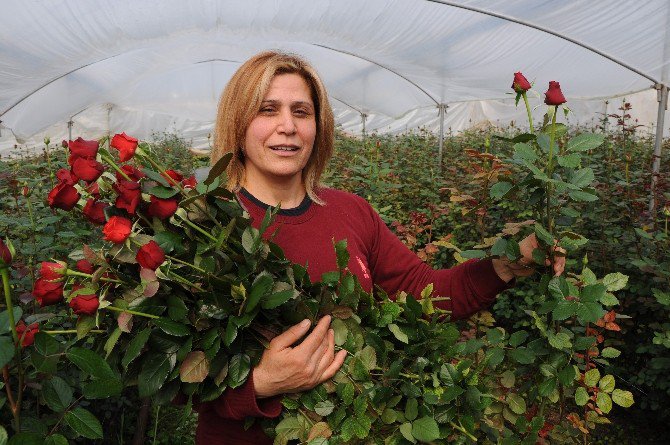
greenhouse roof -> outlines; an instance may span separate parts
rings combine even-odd
[[[635,116],[644,124],[655,123],[657,102],[653,84],[668,84],[670,69],[670,1],[589,0],[558,1],[514,0],[429,1],[425,0],[279,0],[211,1],[156,0],[114,1],[82,0],[10,0],[3,2],[0,18],[0,114],[2,138],[10,134],[19,142],[35,143],[47,134],[56,140],[67,136],[67,121],[73,121],[73,136],[99,137],[108,132],[124,131],[146,139],[153,131],[175,130],[201,146],[206,145],[220,93],[233,72],[250,56],[264,49],[280,49],[300,54],[315,64],[329,90],[338,123],[348,132],[360,133],[364,118],[367,131],[396,132],[423,126],[438,129],[438,104],[448,105],[445,127],[458,130],[483,122],[506,125],[513,120],[523,122],[524,110],[516,110],[510,86],[514,71],[522,71],[541,94],[551,79],[559,81],[573,111],[573,123],[587,122],[599,117],[596,113],[614,112],[621,102],[604,100],[626,96],[634,101]],[[544,106],[534,112],[542,115]]]

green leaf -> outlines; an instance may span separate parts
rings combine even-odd
[[[513,387],[515,383],[515,376],[513,372],[508,370],[503,373],[500,378],[502,386],[509,389]]]
[[[174,196],[179,193],[179,190],[175,188],[162,186],[158,185],[160,186],[155,186],[148,190],[148,193],[158,198],[165,199],[170,198]]]
[[[241,241],[243,247],[245,251],[251,254],[255,253],[258,248],[260,244],[260,235],[257,229],[251,227],[247,227],[243,232]]]
[[[584,322],[595,322],[604,315],[604,310],[599,303],[579,303],[577,311],[577,315],[580,320]]]
[[[415,438],[421,442],[430,442],[434,441],[438,439],[440,435],[439,427],[437,423],[433,417],[425,416],[412,422],[412,434]]]
[[[555,348],[560,350],[569,349],[572,347],[572,343],[568,334],[564,332],[560,332],[556,334],[550,332],[548,339],[551,346]]]
[[[402,424],[401,424],[399,428],[400,431],[404,438],[411,442],[412,443],[416,443],[416,440],[412,434],[412,426],[410,422],[406,422]]]
[[[347,240],[345,239],[334,243],[335,251],[336,251],[337,265],[338,269],[341,270],[348,266],[349,258],[349,253],[347,249]]]
[[[568,141],[567,148],[568,151],[577,152],[581,152],[590,150],[599,147],[604,141],[604,135],[596,134],[584,133],[572,138]]]
[[[599,408],[606,414],[610,412],[612,407],[612,399],[607,393],[603,392],[598,392],[596,398],[596,403]]]
[[[526,402],[521,396],[516,393],[509,393],[506,398],[508,405],[513,412],[520,415],[526,413]]]
[[[213,183],[215,179],[219,178],[225,171],[232,158],[233,154],[232,152],[227,152],[212,166],[209,172],[207,178],[203,181],[205,185],[209,185]]]
[[[368,435],[372,425],[371,420],[365,415],[360,416],[352,416],[345,418],[341,428],[341,432],[342,440],[346,442],[355,437],[362,439],[366,438]]]
[[[659,304],[666,306],[670,306],[670,293],[666,292],[662,292],[661,290],[653,288],[652,291],[655,297]]]
[[[124,368],[127,368],[130,363],[136,358],[137,358],[148,340],[151,333],[151,328],[146,328],[137,334],[136,334],[129,343],[125,353],[122,359],[121,363]]]
[[[8,435],[6,429],[3,427],[5,426],[0,425],[0,445],[7,445]]]
[[[511,350],[508,354],[510,357],[519,363],[524,364],[530,364],[534,362],[535,358],[535,353],[531,350],[525,347],[521,347]]]
[[[511,182],[499,181],[492,186],[489,194],[491,198],[495,199],[499,199],[505,197],[506,195],[514,186]]]
[[[571,190],[567,193],[572,200],[580,202],[591,202],[596,201],[599,199],[596,195],[591,193],[578,190]]]
[[[123,382],[119,379],[115,378],[113,379],[99,379],[86,383],[83,387],[84,396],[88,399],[104,399],[120,395],[123,389]]]
[[[101,379],[114,379],[118,377],[116,375],[112,370],[108,363],[101,357],[93,351],[82,348],[74,347],[66,352],[67,358],[81,370],[86,373]]]
[[[159,318],[157,319],[153,319],[152,322],[163,331],[168,334],[173,336],[182,337],[190,335],[190,330],[188,326],[184,324],[176,322],[167,318]]]
[[[297,417],[286,417],[280,421],[275,428],[275,432],[277,435],[274,443],[286,444],[291,440],[295,440],[299,439],[302,430],[302,426],[299,421]]]
[[[81,315],[77,320],[76,325],[77,339],[81,339],[85,337],[96,325],[96,320],[95,322],[96,317],[84,315]]]
[[[120,337],[122,333],[121,329],[117,326],[107,339],[103,348],[106,352],[105,359],[107,359],[113,350]]]
[[[96,417],[88,411],[80,407],[77,407],[72,410],[65,413],[64,418],[66,422],[75,432],[84,437],[90,439],[102,439],[103,437],[102,426]]]
[[[9,311],[5,310],[0,313],[0,335],[7,333],[11,331],[9,320]],[[13,307],[13,313],[15,322],[19,321],[22,315],[22,311],[20,307]]]
[[[602,284],[595,284],[591,285],[588,285],[583,288],[580,293],[580,302],[585,303],[596,303],[605,295],[606,289]]]
[[[538,240],[542,241],[546,246],[553,246],[554,242],[554,237],[539,223],[535,223],[535,234]]]
[[[613,402],[622,407],[627,408],[631,406],[634,402],[633,394],[628,391],[618,389],[614,389],[612,393],[612,397]]]
[[[576,389],[575,394],[575,403],[579,406],[584,406],[589,400],[589,396],[585,388],[580,386]]]
[[[548,289],[551,295],[558,300],[563,300],[570,295],[570,289],[567,282],[563,276],[557,277],[552,277],[548,285]]]
[[[248,313],[254,310],[263,297],[272,289],[274,282],[273,278],[267,271],[263,271],[254,279],[245,304],[245,312]]]
[[[170,355],[165,353],[153,352],[147,355],[143,362],[142,367],[138,376],[138,388],[140,397],[148,397],[154,395],[163,385],[172,368],[170,361]]]
[[[165,187],[170,187],[169,183],[167,181],[162,175],[155,171],[147,167],[143,167],[142,172],[150,179]]]
[[[236,354],[231,359],[229,363],[228,375],[227,380],[228,384],[232,389],[240,386],[245,382],[250,370],[251,363],[249,355],[243,354]]]
[[[524,330],[520,330],[520,331],[515,332],[510,336],[509,341],[509,345],[513,347],[517,347],[519,346],[524,342],[525,342],[528,337],[528,333]]]
[[[513,147],[514,152],[513,153],[513,158],[516,159],[527,160],[525,161],[533,162],[537,160],[538,158],[536,151],[533,147],[525,143],[516,143]]]
[[[620,351],[612,347],[605,347],[601,352],[601,356],[604,358],[614,358],[618,357],[621,353]]]
[[[571,153],[571,154],[560,156],[560,154],[557,158],[558,164],[564,167],[571,168],[575,168],[579,167],[581,163],[581,159],[582,159],[580,155],[576,153]]]
[[[416,398],[411,398],[407,400],[405,407],[405,411],[404,413],[407,420],[411,421],[415,420],[418,414],[418,403]]]
[[[12,436],[7,443],[9,445],[44,445],[43,434],[40,434],[32,432],[21,432]]]
[[[327,416],[331,414],[334,410],[335,406],[331,401],[327,400],[325,401],[321,401],[317,403],[314,407],[314,412],[321,416]]]
[[[183,299],[179,296],[171,293],[168,297],[168,315],[171,320],[176,321],[187,321],[188,309]]]
[[[409,342],[409,339],[407,335],[403,332],[399,326],[393,323],[388,325],[388,328],[395,337],[398,340],[406,344],[410,343]]]
[[[15,352],[15,347],[14,343],[11,338],[3,335],[0,339],[0,368],[4,367],[8,363],[9,363],[14,356]]]
[[[627,284],[628,280],[628,276],[625,275],[619,272],[611,273],[605,276],[602,280],[602,282],[605,286],[609,292],[614,292],[623,289]]]
[[[43,445],[68,445],[69,443],[67,439],[67,438],[60,434],[53,434],[46,437]]]
[[[615,380],[613,376],[609,374],[604,376],[600,379],[599,384],[598,384],[601,390],[607,393],[611,393],[614,390],[615,386]]]
[[[571,385],[575,378],[577,374],[573,365],[568,364],[564,368],[559,371],[558,375],[558,379],[562,384],[567,386]]]
[[[563,300],[558,303],[556,307],[552,312],[552,316],[554,320],[559,321],[565,320],[575,315],[579,304],[575,301]]]
[[[64,412],[72,402],[73,392],[72,388],[61,378],[57,376],[52,376],[43,386],[42,394],[47,405],[50,409],[57,413]]]
[[[596,386],[596,385],[600,379],[600,371],[596,368],[595,368],[586,372],[584,378],[584,382],[587,386],[592,387]]]

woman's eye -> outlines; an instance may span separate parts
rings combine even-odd
[[[264,107],[260,109],[261,114],[262,113],[270,113],[274,111],[274,108],[270,107]]]

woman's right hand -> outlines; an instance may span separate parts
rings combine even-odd
[[[310,334],[297,346],[292,346],[308,332],[310,325],[309,320],[304,320],[273,339],[263,354],[259,363],[253,370],[253,379],[256,396],[260,398],[273,396],[279,394],[297,392],[308,390],[333,377],[342,365],[347,353],[345,349],[334,354],[334,332],[330,327],[331,316],[324,316]]]

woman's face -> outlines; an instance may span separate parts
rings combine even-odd
[[[263,180],[278,181],[302,181],[301,173],[312,152],[316,134],[316,119],[315,108],[310,89],[306,81],[298,74],[277,74],[272,80],[258,112],[249,125],[246,131],[244,147],[246,177],[245,181]]]

